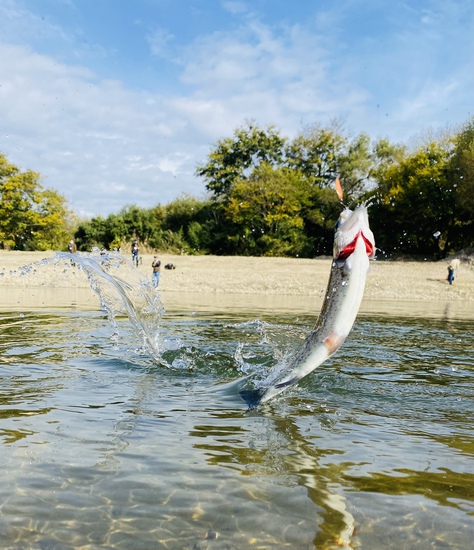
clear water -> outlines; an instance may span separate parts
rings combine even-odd
[[[300,344],[315,318],[288,314],[218,313],[164,313],[133,274],[112,279],[130,281],[126,289],[102,276],[95,260],[88,259],[92,284],[101,286],[102,310],[58,309],[0,311],[0,548],[68,548],[220,549],[265,548],[464,549],[471,547],[474,534],[474,319],[433,319],[360,315],[348,340],[338,353],[299,385],[250,414],[237,393],[241,378],[248,374],[262,375]],[[136,318],[131,322],[116,298],[126,294]]]

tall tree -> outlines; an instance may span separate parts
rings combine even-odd
[[[325,128],[318,124],[307,128],[296,136],[286,149],[286,154],[287,162],[289,167],[300,171],[310,180],[312,180],[322,188],[331,186],[338,174],[338,160],[342,155],[347,142],[346,138],[342,132],[342,127],[338,122],[333,122],[329,127]]]
[[[44,189],[40,183],[40,174],[29,170],[22,172],[14,165],[9,163],[5,155],[0,154],[0,246],[7,249],[34,249],[43,250],[51,248],[63,248],[72,229],[73,216],[67,205],[65,197],[53,190]]]
[[[273,165],[280,165],[283,159],[285,140],[274,127],[260,128],[253,122],[247,122],[245,126],[236,129],[233,138],[219,140],[209,156],[207,164],[198,165],[195,174],[206,181],[206,188],[213,193],[215,198],[229,194],[235,182],[240,179],[249,177],[254,169],[264,162]]]
[[[40,200],[37,206],[38,222],[38,228],[34,233],[33,238],[27,243],[28,247],[34,250],[48,250],[50,249],[59,250],[63,249],[65,245],[74,233],[77,223],[77,218],[74,213],[70,210],[63,195],[54,190],[48,189],[43,189]]]
[[[389,254],[407,254],[430,255],[442,258],[450,248],[449,232],[454,220],[454,198],[447,177],[450,155],[449,149],[436,142],[430,142],[423,145],[399,162],[386,166],[380,173],[379,185],[373,193],[374,203],[371,209],[371,222],[379,246]]]
[[[224,208],[226,218],[234,228],[229,238],[235,253],[250,255],[305,255],[307,251],[307,240],[304,230],[303,213],[309,202],[309,192],[310,186],[301,172],[287,168],[275,168],[264,162],[254,171],[249,179],[242,178],[234,184]]]
[[[452,192],[455,196],[455,222],[451,229],[452,241],[454,246],[458,248],[474,247],[474,115],[465,124],[455,138],[455,142],[454,151],[449,166],[448,176]]]
[[[364,192],[371,177],[374,164],[373,159],[373,154],[371,150],[371,141],[368,135],[362,133],[353,139],[347,141],[346,146],[337,159],[337,163],[339,175],[344,184],[344,193],[347,197],[356,198]]]

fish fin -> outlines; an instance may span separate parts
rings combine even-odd
[[[265,391],[264,389],[253,389],[251,390],[240,390],[239,394],[249,407],[249,410],[255,409],[260,403]]]

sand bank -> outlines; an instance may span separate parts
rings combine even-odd
[[[225,303],[244,310],[247,304],[255,306],[256,297],[261,308],[294,311],[313,311],[319,308],[327,284],[331,263],[331,258],[306,259],[204,256],[182,256],[163,254],[160,258],[163,266],[168,263],[174,264],[177,269],[170,270],[162,269],[159,291],[166,306],[212,310],[226,309]],[[364,299],[364,309],[378,311],[385,308],[403,311],[413,303],[419,309],[421,304],[434,311],[443,311],[448,303],[453,308],[466,312],[461,316],[474,316],[474,269],[470,264],[462,263],[451,286],[446,280],[448,262],[378,261],[371,262]],[[87,300],[89,283],[81,270],[65,270],[52,264],[45,266],[40,263],[43,258],[53,258],[54,252],[12,252],[0,251],[0,297],[5,308],[9,295],[12,300],[19,291],[26,300],[29,292],[37,297],[41,290],[56,288],[55,294],[63,297],[66,306],[69,295],[83,304]],[[151,255],[143,255],[139,270],[147,277],[151,277]],[[45,294],[42,299],[36,300],[40,306],[47,298]],[[75,289],[69,293],[65,289]]]

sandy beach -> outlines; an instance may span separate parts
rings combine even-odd
[[[269,308],[314,310],[324,295],[331,264],[331,258],[304,259],[292,258],[194,256],[182,256],[163,254],[160,258],[163,266],[171,262],[177,269],[168,270],[162,268],[159,291],[165,304],[170,304],[174,307],[204,307],[209,310],[222,308],[222,304],[233,304],[245,308],[246,303],[255,303],[256,297],[262,309]],[[395,261],[375,261],[371,263],[364,298],[365,309],[396,308],[412,303],[429,305],[433,308],[443,308],[447,303],[474,316],[474,267],[472,262],[462,261],[452,286],[446,282],[448,260],[433,262]],[[89,290],[89,284],[82,270],[65,270],[53,264],[42,265],[41,260],[54,257],[55,252],[22,252],[0,251],[0,295],[3,309],[21,292],[23,301],[38,295],[38,291],[54,288],[56,297],[63,296],[66,303],[73,289],[77,292]],[[138,269],[147,277],[151,278],[152,255],[144,254]]]

